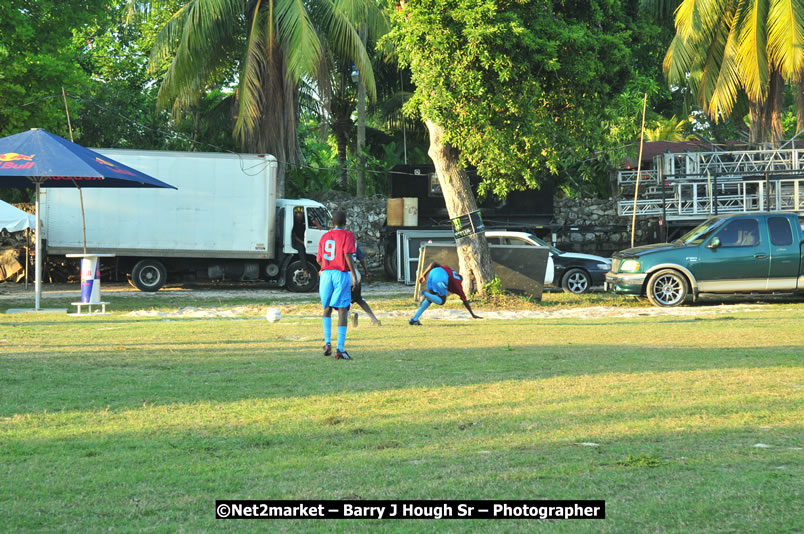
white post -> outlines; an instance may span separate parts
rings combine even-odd
[[[41,233],[40,210],[40,182],[36,181],[35,185],[36,189],[35,204],[36,219],[35,226],[36,239],[35,250],[35,309],[37,312],[40,308],[41,280],[42,275],[41,252]]]

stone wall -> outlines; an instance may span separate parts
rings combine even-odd
[[[554,224],[563,226],[556,234],[556,246],[562,250],[609,256],[615,252],[630,247],[631,217],[618,217],[616,201],[612,199],[558,199],[554,201]],[[347,228],[355,233],[359,246],[366,252],[369,268],[373,270],[382,268],[383,259],[380,244],[380,234],[386,218],[387,198],[375,198],[355,199],[344,195],[334,198],[318,199],[331,210],[344,209],[347,214]],[[637,221],[637,229],[635,235],[635,244],[640,245],[660,241],[658,219],[641,217]],[[549,241],[551,236],[544,236]]]
[[[587,199],[569,198],[563,199],[555,198],[554,203],[554,222],[563,226],[564,230],[558,232],[556,245],[559,249],[608,256],[617,251],[630,247],[631,233],[631,217],[622,217],[617,215],[617,201],[612,198],[606,199]],[[635,236],[635,245],[658,242],[661,238],[659,230],[659,218],[639,217],[637,221]],[[580,230],[572,230],[575,226]]]
[[[369,269],[373,271],[382,268],[383,259],[380,244],[381,230],[386,220],[387,202],[385,198],[345,198],[341,199],[325,199],[321,200],[331,212],[340,209],[346,211],[347,219],[347,229],[355,233],[357,242],[361,249],[366,255],[366,261]]]

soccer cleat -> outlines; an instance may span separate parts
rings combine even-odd
[[[348,360],[352,360],[352,359],[348,353],[348,352],[344,350],[343,352],[339,351],[336,350],[334,358],[337,359]]]
[[[410,325],[420,326],[423,324],[418,320],[410,319],[409,322]]]
[[[332,353],[332,348],[330,343],[326,343],[323,348],[323,355],[326,356],[330,356]]]

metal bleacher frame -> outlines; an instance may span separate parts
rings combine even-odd
[[[804,149],[770,149],[703,152],[667,153],[654,157],[654,168],[640,172],[636,209],[636,216],[659,216],[669,221],[699,220],[717,214],[742,213],[757,213],[771,211],[786,211],[804,214]],[[632,217],[634,210],[634,190],[637,180],[637,171],[618,171],[617,180],[621,199],[618,203],[618,215]]]

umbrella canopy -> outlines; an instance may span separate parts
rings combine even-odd
[[[153,187],[176,188],[172,186],[102,155],[41,129],[34,129],[0,139],[0,187],[27,188],[37,182],[46,187],[102,187]]]
[[[40,187],[149,187],[176,188],[150,176],[44,130],[34,129],[0,139],[0,187],[26,188],[36,187],[36,258],[35,281],[35,308],[39,311],[41,290],[41,226],[39,214]]]
[[[18,232],[34,226],[35,222],[33,216],[3,201],[0,201],[0,230],[6,230],[10,232]]]

